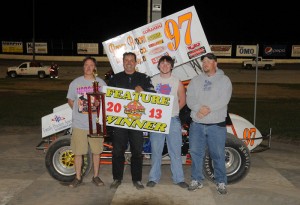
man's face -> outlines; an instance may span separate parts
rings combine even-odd
[[[126,55],[123,60],[123,65],[125,72],[125,73],[130,74],[134,73],[135,71],[136,64],[137,64],[133,55]]]
[[[89,59],[85,61],[84,66],[84,74],[87,75],[93,75],[93,73],[95,69],[95,65],[93,61]]]
[[[160,72],[164,74],[170,73],[172,69],[172,67],[171,63],[166,61],[165,59],[164,61],[162,61],[159,65]]]
[[[202,61],[202,65],[203,71],[207,74],[214,74],[216,71],[217,66],[217,62],[215,60],[207,58],[206,56]]]

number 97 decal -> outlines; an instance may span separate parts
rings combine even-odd
[[[178,17],[178,23],[177,23],[172,19],[167,20],[165,23],[164,31],[167,38],[171,40],[173,42],[168,43],[168,49],[173,51],[177,50],[180,44],[180,31],[184,22],[187,21],[187,25],[186,30],[184,34],[185,43],[186,45],[190,45],[192,43],[191,34],[191,29],[192,13],[190,12],[187,13],[182,15]]]

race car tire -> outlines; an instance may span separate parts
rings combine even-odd
[[[47,170],[52,177],[57,180],[61,182],[70,182],[75,178],[74,155],[72,152],[70,145],[71,137],[70,135],[66,135],[59,138],[52,143],[49,147],[46,153],[45,162],[45,163]],[[92,154],[90,150],[89,150],[88,154],[83,156],[82,175],[85,176],[89,173],[92,167]]]
[[[225,162],[227,178],[227,182],[228,184],[232,184],[240,181],[244,178],[245,178],[248,173],[249,172],[251,163],[250,158],[250,152],[248,148],[243,141],[239,139],[233,135],[229,133],[227,133],[227,135],[225,147]],[[206,178],[213,182],[215,182],[214,173],[213,163],[210,157],[208,152],[206,152],[203,165],[203,173]]]

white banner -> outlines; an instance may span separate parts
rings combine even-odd
[[[77,54],[84,54],[97,55],[99,54],[98,43],[77,43]]]
[[[291,57],[300,57],[300,45],[292,45]]]
[[[244,57],[251,57],[256,56],[257,52],[258,54],[257,45],[237,45],[236,50],[236,56],[239,57],[243,56]]]
[[[210,45],[211,51],[217,56],[227,56],[231,57],[232,53],[232,45]]]
[[[48,52],[47,47],[47,43],[45,42],[35,42],[35,53],[38,54],[47,54]],[[33,53],[33,43],[31,42],[27,42],[26,45],[27,49],[27,53],[29,54]]]
[[[211,51],[198,16],[194,6],[188,8],[171,15],[150,23],[146,25],[106,41],[102,43],[113,69],[116,74],[124,70],[122,62],[123,54],[126,52],[134,52],[137,56],[137,60],[138,64],[136,70],[140,72],[145,73],[150,76],[152,76],[158,73],[157,64],[160,57],[164,55],[170,55],[175,61],[175,67],[197,58],[206,53]]]
[[[102,92],[106,93],[105,97],[106,115],[106,125],[109,126],[125,128],[139,130],[149,132],[157,132],[167,134],[169,133],[170,123],[171,119],[174,96],[154,93],[146,92],[137,93],[133,90],[118,88],[107,86],[103,86]],[[103,119],[102,118],[102,112],[100,112],[99,120]]]

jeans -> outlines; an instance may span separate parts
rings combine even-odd
[[[192,122],[189,129],[189,144],[190,152],[192,160],[192,167],[191,174],[192,180],[196,180],[201,183],[204,179],[203,172],[203,161],[207,147],[214,166],[214,175],[216,183],[223,183],[227,184],[227,179],[225,163],[225,152],[226,130],[226,126],[219,126],[215,124],[209,124],[209,125],[193,122]]]
[[[113,150],[112,163],[112,172],[114,180],[123,180],[124,165],[125,159],[124,153],[128,146],[128,142],[129,142],[131,154],[131,171],[132,181],[142,181],[142,174],[143,158],[142,154],[143,146],[143,132],[141,131],[114,127],[114,133],[112,139]]]
[[[184,176],[182,162],[181,154],[182,138],[181,123],[179,117],[171,117],[170,129],[169,134],[165,134],[152,132],[150,134],[151,147],[152,151],[151,160],[151,168],[149,176],[149,181],[153,181],[157,183],[159,182],[161,175],[161,171],[162,155],[165,143],[165,139],[166,140],[168,151],[171,161],[171,165],[172,179],[175,184],[179,183],[184,181]]]

